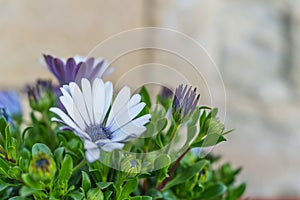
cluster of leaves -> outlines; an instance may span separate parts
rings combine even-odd
[[[211,156],[203,158],[196,154],[194,151],[215,145],[226,140],[223,136],[229,132],[224,132],[224,126],[217,118],[217,109],[202,107],[197,108],[185,125],[181,126],[177,124],[168,113],[171,105],[172,97],[158,96],[154,105],[146,88],[142,88],[140,93],[143,100],[147,105],[141,113],[152,113],[152,118],[143,137],[126,145],[125,150],[143,155],[149,152],[164,149],[159,156],[151,157],[127,157],[119,152],[113,152],[105,157],[106,162],[114,162],[121,163],[120,170],[111,168],[99,161],[92,163],[86,162],[82,141],[71,131],[60,131],[58,125],[50,121],[52,114],[48,111],[50,107],[56,105],[55,100],[48,104],[42,104],[37,108],[32,106],[30,126],[26,127],[17,123],[7,123],[4,118],[0,118],[0,198],[13,200],[30,199],[91,199],[106,200],[113,199],[117,200],[184,199],[221,199],[232,200],[239,199],[245,190],[245,183],[235,186],[235,178],[241,169],[232,169],[229,163],[227,163],[216,169],[218,159]],[[178,147],[177,145],[185,133],[185,143]],[[173,149],[178,149],[171,153]]]

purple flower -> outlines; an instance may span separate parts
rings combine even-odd
[[[172,111],[173,117],[177,123],[182,123],[188,119],[195,110],[196,107],[200,97],[200,95],[197,95],[196,91],[196,87],[193,91],[191,86],[188,88],[187,84],[184,88],[182,84],[176,88],[174,99],[173,98]]]
[[[6,114],[11,117],[20,117],[22,114],[22,108],[19,96],[15,91],[0,91],[0,108],[1,110],[5,110]],[[4,114],[3,116],[5,116]]]
[[[81,57],[79,56],[71,57],[66,60],[54,57],[53,56],[44,54],[44,58],[48,68],[53,74],[57,79],[61,85],[67,84],[71,82],[75,82],[80,85],[82,78],[86,78],[92,81],[98,77],[104,77],[113,71],[113,67],[107,70],[108,66],[108,62],[103,59],[94,59],[93,57],[87,58]]]
[[[30,105],[34,110],[43,111],[43,110],[47,110],[54,105],[56,105],[57,97],[56,92],[56,88],[51,84],[53,83],[49,80],[38,80],[35,84],[26,86],[26,89]]]

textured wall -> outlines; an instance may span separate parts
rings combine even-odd
[[[144,26],[158,26],[171,28],[183,32],[200,42],[209,52],[219,67],[225,83],[227,95],[227,109],[226,126],[236,130],[229,138],[229,142],[214,148],[215,152],[224,154],[224,160],[231,160],[235,166],[243,165],[244,169],[241,178],[249,182],[247,194],[272,196],[288,194],[293,195],[300,195],[300,160],[298,152],[300,145],[300,103],[299,99],[300,91],[300,62],[299,58],[300,48],[300,0],[282,0],[278,1],[270,0],[191,0],[181,1],[161,0],[101,1],[94,0],[86,2],[69,0],[63,1],[20,1],[14,0],[10,1],[0,0],[0,69],[1,75],[0,88],[15,87],[20,88],[24,83],[32,81],[38,77],[51,77],[47,70],[39,66],[38,62],[42,52],[51,53],[61,56],[70,56],[76,54],[88,54],[93,47],[109,36],[128,29]],[[153,61],[147,57],[149,52],[144,51],[131,54],[121,60],[124,65],[122,73],[131,67],[147,61]],[[164,60],[173,58],[164,55]]]
[[[157,1],[157,26],[167,27],[181,31],[196,39],[208,50],[219,67],[224,80],[227,94],[227,109],[226,124],[228,128],[235,128],[235,132],[229,136],[229,142],[215,148],[214,151],[224,155],[224,160],[230,160],[237,166],[241,165],[245,167],[241,179],[249,182],[247,194],[271,196],[278,195],[300,195],[300,160],[298,152],[300,145],[300,126],[298,120],[300,116],[299,81],[300,63],[299,56],[300,18],[299,11],[300,1],[244,0],[228,0],[220,1],[216,0],[198,1],[189,0],[187,1],[164,1],[163,5],[161,1]]]

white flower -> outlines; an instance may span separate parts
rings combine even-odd
[[[64,107],[65,111],[58,108],[52,108],[49,110],[58,115],[60,119],[56,118],[52,118],[52,120],[66,125],[62,128],[70,129],[84,141],[84,146],[86,150],[86,157],[89,162],[93,162],[100,158],[100,153],[99,147],[106,151],[112,151],[116,149],[122,149],[125,142],[133,138],[139,137],[146,129],[145,124],[149,122],[151,115],[147,114],[137,118],[137,116],[145,106],[145,102],[141,102],[141,97],[138,93],[130,97],[130,88],[125,86],[120,90],[112,105],[113,90],[113,86],[111,82],[107,82],[104,84],[102,80],[97,77],[92,84],[86,79],[82,79],[81,84],[81,90],[76,83],[72,82],[68,85],[64,85],[61,89],[63,95],[59,98]]]

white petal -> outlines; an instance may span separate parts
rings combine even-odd
[[[128,109],[124,109],[115,116],[112,123],[111,122],[110,130],[113,131],[114,131],[119,128],[123,126],[129,122],[139,114],[145,106],[146,104],[142,102]]]
[[[100,149],[98,148],[94,148],[96,149],[87,149],[85,153],[86,158],[89,163],[92,163],[98,160],[99,160],[100,156]]]
[[[96,124],[99,124],[103,122],[101,120],[103,115],[105,104],[105,89],[104,84],[102,80],[98,78],[96,78],[93,83],[92,89],[93,97],[93,105],[94,119]]]
[[[116,141],[123,141],[129,138],[138,137],[145,131],[146,131],[146,127],[142,126],[138,126],[132,121],[121,128],[112,133],[112,137],[111,141],[115,142]]]
[[[73,99],[71,97],[65,96],[61,96],[60,99],[61,102],[64,106],[69,116],[73,119],[74,123],[80,127],[83,131],[85,128],[85,123],[76,107],[74,106]]]
[[[141,96],[138,94],[136,94],[132,96],[129,102],[129,108],[137,104],[141,101]]]
[[[69,93],[67,94],[72,94],[70,93],[70,89],[69,85],[62,85],[64,86],[60,88],[60,89],[65,96],[64,92]],[[64,90],[64,91],[63,92],[63,90]]]
[[[130,88],[126,86],[121,89],[121,90],[118,94],[113,104],[107,120],[106,126],[108,126],[109,127],[112,122],[113,118],[121,111],[128,102],[130,98]]]
[[[133,121],[134,124],[138,126],[142,126],[149,122],[149,121],[151,117],[151,115],[149,114],[145,114],[147,115],[144,115],[134,120]]]
[[[104,145],[101,147],[104,151],[112,152],[111,151],[118,149],[122,149],[124,146],[124,144],[120,143],[108,143]]]
[[[93,103],[92,92],[91,85],[89,81],[90,80],[88,80],[84,78],[84,79],[81,80],[82,91],[86,106],[88,113],[88,114],[90,117],[92,124],[95,124],[93,110]]]
[[[73,98],[74,104],[77,108],[80,114],[84,120],[87,126],[91,125],[91,120],[86,107],[84,98],[82,93],[80,89],[77,84],[73,83],[70,83],[71,89],[71,93],[73,92]],[[73,87],[73,91],[72,90]]]
[[[91,163],[99,159],[100,157],[100,150],[98,146],[94,143],[88,140],[85,140],[84,143],[84,147],[86,150],[85,155],[86,153],[86,159]]]
[[[105,85],[105,104],[103,113],[102,117],[100,121],[102,122],[104,119],[107,113],[112,101],[113,93],[113,84],[110,82],[106,82]]]
[[[61,118],[64,123],[65,124],[74,129],[74,130],[82,135],[82,137],[87,138],[91,139],[89,138],[91,137],[87,134],[74,123],[64,112],[57,108],[53,107],[49,109],[51,110],[50,111],[56,114]],[[57,121],[60,122],[56,119],[58,118],[52,118],[53,121]],[[81,136],[79,135],[78,135],[79,137]]]

